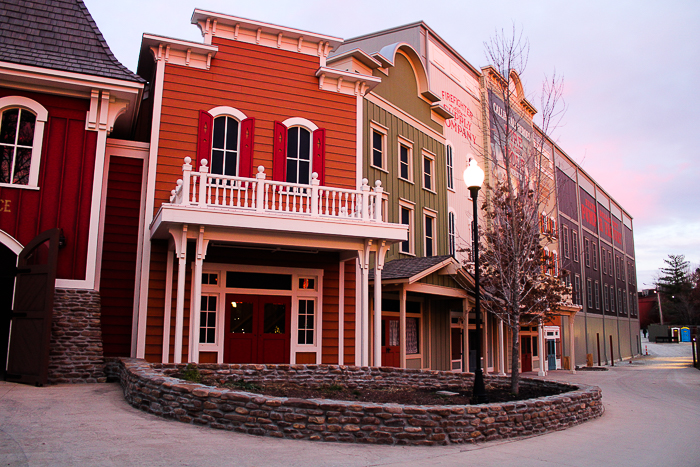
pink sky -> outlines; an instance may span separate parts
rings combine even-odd
[[[529,65],[522,78],[530,101],[536,106],[543,77],[555,70],[565,78],[567,113],[552,137],[633,217],[639,288],[652,287],[653,276],[668,254],[684,254],[693,264],[700,264],[700,129],[700,101],[696,82],[700,72],[700,2],[671,0],[661,4],[654,2],[593,0],[581,2],[495,0],[490,2],[438,1],[428,3],[414,0],[380,2],[363,0],[335,4],[316,0],[248,2],[217,0],[122,1],[84,0],[117,58],[134,71],[143,31],[197,41],[202,40],[198,29],[189,22],[195,7],[346,38],[423,20],[477,68],[486,65],[483,43],[499,29],[521,28],[531,44]]]

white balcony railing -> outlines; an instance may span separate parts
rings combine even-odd
[[[175,205],[192,206],[204,209],[224,209],[295,214],[313,217],[354,218],[370,222],[382,222],[383,203],[381,182],[377,181],[371,190],[365,178],[361,190],[353,190],[320,186],[317,174],[313,173],[310,185],[281,182],[266,179],[263,166],[259,166],[255,178],[247,178],[212,174],[208,172],[207,161],[203,160],[198,172],[192,171],[191,158],[186,157],[183,166],[183,178],[177,181],[177,187],[171,191],[170,203]]]

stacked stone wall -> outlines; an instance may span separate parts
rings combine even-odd
[[[71,289],[60,289],[55,289],[49,364],[49,383],[90,383],[106,381],[101,333],[101,313],[100,296],[99,291]]]
[[[149,364],[143,360],[120,359],[119,375],[126,400],[139,409],[183,422],[257,435],[283,438],[404,445],[443,445],[478,442],[532,435],[563,429],[602,415],[601,389],[592,386],[574,385],[522,378],[521,385],[552,386],[569,391],[558,395],[516,402],[461,406],[457,405],[425,406],[314,399],[310,400],[268,396],[237,390],[229,390],[185,381],[172,377],[185,365]],[[197,365],[200,372],[207,381],[244,381],[258,384],[294,382],[311,388],[337,384],[360,388],[377,388],[399,385],[427,388],[471,384],[473,375],[436,371],[349,367],[333,365]],[[486,385],[507,385],[509,380],[501,377],[486,377]]]

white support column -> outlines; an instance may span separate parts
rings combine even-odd
[[[504,323],[502,319],[499,319],[498,326],[498,334],[499,356],[499,376],[506,376],[505,367],[505,353],[506,351],[504,337]]]
[[[369,276],[369,261],[373,240],[365,240],[365,244],[363,249],[359,255],[359,259],[361,276],[362,304],[360,314],[360,321],[359,325],[360,331],[360,349],[359,362],[355,364],[359,366],[369,366]]]
[[[575,346],[574,327],[574,323],[575,313],[572,313],[569,317],[569,326],[570,354],[570,368],[571,374],[576,374],[575,366]]]
[[[199,335],[200,323],[201,301],[202,279],[202,272],[203,262],[205,258],[208,244],[208,240],[204,240],[204,226],[200,226],[196,247],[196,251],[194,276],[194,289],[191,295],[191,300],[193,300],[193,325],[192,327],[193,333],[191,355],[191,360],[197,364],[199,361]]]
[[[183,335],[184,309],[186,266],[187,234],[187,225],[183,225],[181,237],[179,243],[176,240],[176,252],[178,256],[178,275],[177,288],[176,311],[174,349],[174,354],[173,363],[181,363],[182,357]]]
[[[544,342],[543,324],[541,318],[538,322],[538,347],[539,363],[538,376],[547,376],[547,371],[545,367]]]
[[[175,251],[170,249],[167,251],[166,268],[166,278],[165,282],[166,286],[165,293],[163,332],[163,339],[162,362],[165,363],[169,363],[170,343],[171,320],[172,302],[172,285]]]
[[[344,330],[345,308],[345,261],[339,261],[339,273],[338,292],[339,296],[338,309],[338,365],[344,365]]]
[[[374,353],[373,365],[378,367],[381,366],[381,338],[382,292],[382,288],[381,273],[384,266],[384,260],[388,247],[385,241],[378,240],[375,255],[374,282],[374,341],[373,345]]]
[[[400,368],[406,368],[406,302],[407,294],[405,284],[401,284],[400,297],[399,299],[400,303],[400,316],[399,320],[400,326],[400,334],[399,338],[400,346]]]

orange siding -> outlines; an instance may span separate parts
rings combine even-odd
[[[253,166],[264,165],[269,178],[272,170],[272,142],[273,122],[293,117],[307,118],[326,131],[326,185],[353,189],[355,185],[355,134],[356,97],[320,90],[315,73],[319,66],[318,58],[301,54],[222,39],[214,38],[214,43],[220,50],[212,61],[210,70],[202,70],[170,64],[166,65],[164,83],[155,201],[155,210],[167,200],[181,173],[184,156],[195,157],[198,111],[224,105],[233,107],[256,119]]]
[[[315,364],[316,362],[316,353],[310,352],[297,352],[296,355],[296,363],[299,364]]]

